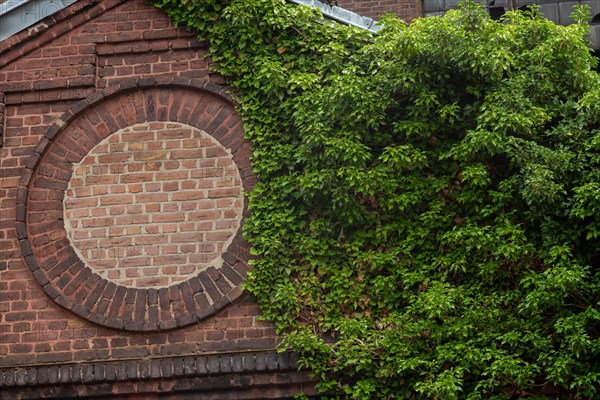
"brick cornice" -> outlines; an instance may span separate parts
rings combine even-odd
[[[46,294],[59,305],[95,323],[111,328],[133,331],[161,331],[186,326],[208,317],[235,301],[243,293],[240,285],[248,269],[249,245],[242,237],[240,228],[223,255],[223,264],[218,268],[212,267],[181,283],[157,290],[116,285],[94,273],[72,249],[65,233],[61,201],[32,201],[32,192],[62,198],[71,177],[71,164],[81,159],[91,147],[121,128],[147,121],[170,121],[183,123],[202,129],[230,150],[246,191],[250,190],[256,179],[250,168],[250,144],[243,139],[242,124],[232,105],[233,99],[224,87],[206,81],[178,77],[161,79],[147,78],[129,80],[109,89],[95,93],[71,107],[51,126],[35,148],[33,154],[26,162],[17,193],[16,229],[22,254],[33,275]],[[138,103],[125,106],[117,101],[122,96],[137,96]],[[74,128],[78,140],[66,137],[62,143],[61,135],[79,123],[83,126]],[[197,92],[198,102],[186,102],[188,108],[174,97],[194,96]],[[213,114],[207,111],[210,103],[226,104]],[[93,114],[96,125],[81,117],[89,111]],[[118,110],[114,115],[110,110],[111,104]],[[34,226],[27,223],[35,216]],[[55,237],[50,242],[48,236]]]
[[[130,380],[138,380],[177,377],[190,377],[232,373],[274,371],[292,371],[298,369],[298,354],[286,352],[281,353],[273,352],[254,352],[211,355],[203,355],[106,362],[65,364],[10,368],[0,369],[0,388],[19,387],[60,383],[65,384],[72,384],[83,383],[90,384],[110,381],[114,382]]]
[[[120,394],[125,395],[132,393],[139,395],[144,394],[143,387],[151,388],[154,394],[164,392],[173,394],[178,393],[192,392],[198,395],[223,391],[221,398],[228,398],[235,391],[265,388],[284,387],[288,390],[280,397],[291,398],[297,391],[301,390],[310,395],[315,393],[313,386],[316,380],[306,372],[298,372],[298,363],[299,357],[297,353],[268,351],[211,355],[202,355],[123,361],[52,365],[0,369],[0,399],[16,398],[22,396],[29,398],[61,398],[82,397]],[[160,386],[151,384],[160,381]]]

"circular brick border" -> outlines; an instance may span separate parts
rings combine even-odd
[[[104,279],[87,267],[72,248],[66,234],[63,218],[63,202],[65,191],[72,175],[71,164],[79,161],[100,141],[122,128],[145,122],[176,122],[189,125],[205,131],[230,151],[239,172],[244,190],[249,191],[257,180],[250,167],[250,143],[243,138],[243,124],[233,105],[233,100],[223,87],[207,81],[175,77],[165,79],[151,78],[135,79],[93,94],[67,110],[45,134],[26,163],[19,184],[17,199],[16,229],[23,257],[44,292],[58,304],[88,320],[107,327],[132,331],[157,331],[186,326],[208,317],[227,306],[242,294],[241,283],[248,269],[249,245],[242,237],[241,227],[222,256],[223,262],[219,268],[211,267],[181,283],[162,288],[134,288],[119,285]],[[244,202],[244,217],[247,213],[247,201]]]

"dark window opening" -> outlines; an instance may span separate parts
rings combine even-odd
[[[489,9],[489,13],[492,20],[500,20],[501,16],[505,13],[505,9],[504,7],[500,7],[490,6]]]

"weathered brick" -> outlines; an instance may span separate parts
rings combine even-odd
[[[46,367],[41,367],[37,369],[37,383],[41,385],[46,385],[44,384],[48,383],[48,368]]]
[[[93,366],[93,370],[94,380],[99,381],[101,381],[105,379],[106,375],[106,370],[104,365],[99,363],[95,363]]]
[[[137,379],[138,377],[138,367],[137,363],[133,361],[129,361],[128,363],[127,361],[127,378],[130,379]]]
[[[135,319],[138,321],[143,321],[146,309],[147,303],[147,290],[139,289],[136,297],[135,310]]]
[[[216,356],[209,356],[207,360],[207,367],[206,367],[209,374],[217,374],[221,371],[220,367],[219,358]]]
[[[245,354],[247,355],[243,355],[243,365],[244,371],[251,372],[256,370],[255,355],[253,354]]]
[[[166,378],[173,376],[173,367],[172,360],[168,359],[165,359],[161,361],[161,366],[162,376]]]
[[[226,262],[224,262],[221,266],[220,271],[223,275],[227,277],[233,284],[238,285],[242,282],[242,278],[231,266],[231,265]],[[229,253],[224,253],[227,254]]]
[[[208,368],[208,357],[204,356],[200,356],[195,358],[196,370],[199,375],[206,375],[209,373]]]
[[[48,383],[57,383],[59,379],[59,368],[56,366],[54,365],[48,368]]]
[[[214,302],[220,299],[222,295],[218,290],[216,286],[212,280],[204,270],[198,276],[202,284],[205,291],[211,298],[213,302]]]
[[[111,303],[108,315],[111,317],[116,318],[119,314],[119,312],[123,303],[127,290],[124,286],[118,286],[114,296]]]
[[[84,303],[84,307],[88,309],[91,309],[100,296],[107,284],[107,281],[103,280],[101,280],[97,286],[92,290],[86,298],[86,299]]]
[[[195,375],[197,371],[197,368],[196,363],[193,357],[184,357],[182,361],[183,374],[186,375]]]
[[[271,352],[269,353],[268,353],[266,357],[267,369],[270,371],[275,371],[279,369],[277,353]]]
[[[1,313],[6,326],[36,321],[43,339],[20,335],[11,338],[14,350],[29,351],[19,359],[2,356],[2,363],[59,363],[61,368],[29,367],[12,380],[28,386],[30,398],[51,380],[54,397],[115,394],[164,390],[173,382],[167,377],[160,385],[144,386],[146,378],[208,373],[207,358],[194,358],[199,351],[229,351],[239,348],[251,349],[241,333],[257,324],[250,316],[248,326],[238,328],[236,319],[226,311],[217,318],[204,321],[211,329],[201,325],[178,329],[181,339],[164,332],[140,334],[125,330],[174,329],[214,314],[214,307],[231,301],[221,294],[242,281],[234,263],[198,277],[198,273],[213,265],[223,243],[206,243],[205,239],[228,242],[238,229],[244,202],[234,205],[246,183],[233,163],[250,164],[239,156],[244,148],[239,146],[232,157],[213,137],[171,122],[138,130],[145,123],[163,119],[184,123],[203,120],[211,130],[238,144],[243,133],[241,122],[232,116],[235,112],[222,97],[223,87],[205,82],[221,78],[207,72],[209,61],[202,58],[206,46],[193,39],[194,33],[164,25],[168,19],[139,0],[109,2],[77,2],[72,5],[78,12],[52,25],[38,36],[48,41],[15,43],[0,56],[4,62],[8,54],[15,54],[15,61],[0,63],[0,81],[10,81],[16,91],[9,94],[6,112],[14,113],[7,133],[10,150],[2,160],[3,187],[1,208],[13,211],[0,213],[0,239],[4,225],[11,236],[9,259],[0,261],[3,276],[0,293],[9,293],[8,285],[22,296]],[[219,365],[220,371],[240,371],[242,357],[224,356],[232,362]],[[170,357],[173,366],[164,370],[160,359],[158,375],[149,357]],[[208,386],[227,388],[231,379],[217,376]],[[228,342],[226,332],[235,326],[242,341]],[[83,175],[75,167],[89,156],[90,170]],[[109,134],[127,126],[120,144]],[[126,157],[125,138],[138,140]],[[72,241],[82,243],[77,253],[68,254]],[[126,238],[152,238],[146,245]],[[204,346],[207,331],[217,339]],[[124,206],[129,202],[139,206],[139,212]],[[29,235],[22,252],[16,246]],[[83,382],[87,385],[73,389],[71,382]],[[101,152],[100,142],[106,138],[108,146]],[[118,377],[128,381],[113,385]],[[24,270],[23,256],[31,272]],[[16,188],[31,187],[31,193]],[[99,329],[98,324],[114,329]],[[176,287],[172,294],[165,288]]]
[[[26,373],[26,385],[30,385],[28,386],[34,385],[38,383],[38,369],[34,368],[29,368]]]
[[[105,373],[104,379],[105,381],[110,382],[116,381],[117,377],[117,369],[115,364],[107,364],[105,365],[104,366],[104,375]]]
[[[2,377],[2,384],[9,387],[15,385],[16,381],[15,376],[15,370],[13,369],[8,369],[3,372]]]
[[[254,359],[255,365],[255,370],[260,372],[261,371],[266,371],[268,367],[267,364],[266,354],[262,353],[260,353],[255,355],[255,361]]]
[[[59,371],[59,378],[60,382],[65,383],[69,382],[71,379],[71,369],[69,365],[61,365]]]
[[[126,363],[119,363],[116,365],[117,379],[122,381],[127,379],[127,367]]]
[[[219,359],[219,362],[220,372],[225,373],[231,373],[233,369],[232,361],[232,357],[229,355],[225,356],[219,356],[218,361]]]

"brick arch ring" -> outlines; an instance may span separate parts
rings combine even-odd
[[[247,213],[247,202],[242,191],[249,191],[257,180],[250,167],[250,143],[243,138],[243,124],[233,105],[233,100],[223,87],[203,80],[180,78],[143,78],[95,93],[66,111],[40,140],[26,164],[20,180],[17,198],[16,229],[23,257],[43,291],[59,305],[92,322],[110,328],[132,331],[162,331],[190,325],[208,317],[230,304],[242,294],[241,284],[248,270],[249,246],[241,234],[242,219]]]

